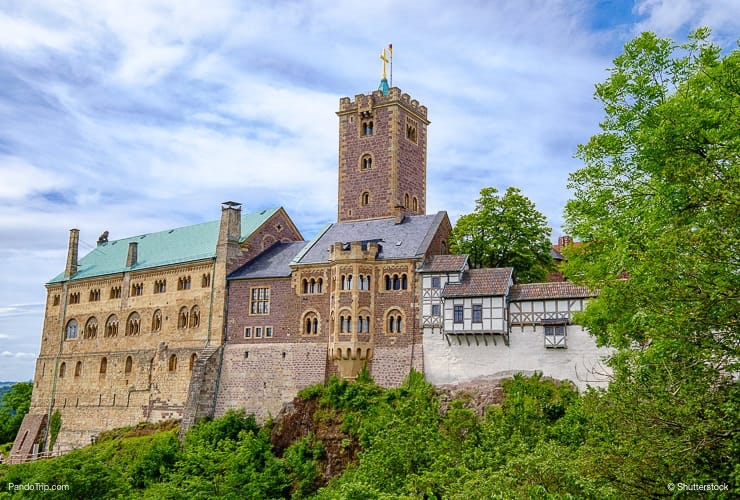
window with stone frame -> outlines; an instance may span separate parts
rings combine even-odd
[[[81,361],[78,361],[76,364],[75,369],[74,376],[77,377],[81,376],[82,374],[82,366],[83,366]]]
[[[190,357],[189,367],[189,371],[193,371],[193,369],[197,360],[197,355],[196,353],[192,353]]]
[[[372,112],[368,111],[364,111],[360,113],[359,127],[360,125],[360,135],[363,137],[372,136],[374,133],[374,125]]]
[[[65,329],[65,340],[75,340],[78,336],[78,329],[79,325],[76,319],[69,320]]]
[[[80,295],[79,291],[74,293],[70,293],[69,296],[69,303],[72,304],[79,304],[80,302]]]
[[[264,328],[265,338],[272,338],[273,336],[273,328],[270,326],[265,326]]]
[[[166,280],[162,279],[163,280],[156,280],[154,284],[154,293],[165,293],[166,291]]]
[[[178,290],[189,290],[191,287],[191,277],[189,276],[183,276],[178,279]]]
[[[308,311],[310,312],[305,313],[302,320],[302,325],[301,330],[304,335],[319,335],[319,317],[317,313],[313,311]]]
[[[408,117],[406,119],[406,133],[405,135],[407,140],[414,143],[418,143],[418,122]]]
[[[131,356],[128,356],[125,361],[125,365],[124,372],[126,374],[130,374],[132,371],[133,365],[133,361]]]
[[[173,372],[177,370],[177,356],[174,354],[172,354],[169,359],[168,364],[168,371]]]
[[[142,296],[144,291],[144,284],[142,283],[134,283],[136,284],[132,284],[131,291],[131,295],[134,296]]]
[[[189,319],[189,312],[188,307],[184,306],[179,310],[178,317],[178,321],[177,326],[179,329],[183,329],[187,328]]]
[[[250,327],[245,327],[244,330],[244,338],[251,338],[252,336],[252,328]]]
[[[93,316],[88,319],[86,323],[84,333],[83,335],[85,339],[92,339],[96,338],[98,329],[98,324],[97,319]]]
[[[110,294],[110,298],[112,299],[121,298],[121,287],[119,286],[113,286],[115,287],[111,287]]]
[[[152,320],[152,326],[151,328],[152,332],[158,332],[161,330],[162,326],[162,312],[159,308],[153,313]]]
[[[201,282],[201,286],[202,288],[206,288],[210,287],[211,279],[211,275],[206,273],[202,275]]]
[[[107,358],[105,357],[104,356],[101,360],[99,369],[99,373],[102,375],[106,374],[107,372]]]
[[[100,289],[91,289],[89,293],[89,301],[91,302],[100,301]]]
[[[368,191],[364,191],[361,195],[361,204],[362,206],[366,206],[370,204],[370,192]]]
[[[111,314],[106,321],[105,333],[105,337],[116,337],[118,332],[119,322],[117,317],[115,314]]]
[[[386,315],[386,333],[393,335],[404,333],[405,323],[401,311],[397,309],[391,309]]]
[[[137,312],[133,312],[128,316],[126,331],[125,336],[134,336],[140,334],[140,317]]]
[[[200,314],[199,307],[196,305],[191,308],[190,314],[189,325],[190,328],[196,328],[200,326]]]
[[[270,287],[251,287],[250,302],[250,314],[255,315],[266,315],[270,313]]]
[[[58,376],[60,378],[64,378],[64,377],[66,373],[66,363],[64,362],[63,361],[59,367]]]
[[[373,167],[373,158],[371,154],[368,153],[364,153],[360,158],[360,170],[363,171],[367,171],[372,169]]]
[[[60,303],[60,295],[58,294],[53,295],[52,304],[54,306],[58,306]]]

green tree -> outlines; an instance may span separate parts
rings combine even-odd
[[[32,387],[32,382],[21,382],[13,385],[8,392],[5,393],[0,401],[0,443],[5,443],[13,441],[24,417],[28,412],[30,407]]]
[[[724,54],[709,41],[709,29],[694,32],[686,43],[680,45],[646,32],[625,46],[624,53],[616,58],[608,80],[596,86],[596,97],[603,104],[605,113],[600,132],[578,148],[577,155],[586,165],[571,175],[569,186],[574,192],[565,209],[568,231],[588,243],[570,252],[567,269],[569,277],[601,292],[580,318],[601,343],[619,348],[612,361],[615,378],[606,397],[595,401],[594,412],[604,417],[608,445],[595,454],[601,458],[592,466],[633,494],[653,496],[667,493],[668,482],[724,482],[738,487],[740,482],[740,390],[731,375],[740,371],[740,335],[738,331],[740,276],[740,53],[737,49]]]
[[[502,197],[498,195],[498,190],[492,187],[482,188],[474,212],[460,217],[454,227],[450,239],[451,251],[462,254],[468,254],[472,267],[513,267],[518,280],[522,282],[542,281],[553,265],[550,239],[551,229],[547,226],[545,216],[537,211],[533,203],[516,188],[510,186]]]

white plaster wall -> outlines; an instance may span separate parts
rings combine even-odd
[[[487,347],[479,340],[480,346],[470,337],[470,347],[463,336],[459,339],[463,342],[459,345],[454,335],[450,335],[451,346],[442,334],[425,334],[423,338],[424,366],[425,377],[430,382],[437,385],[463,381],[485,376],[511,376],[517,373],[530,374],[537,371],[554,378],[572,380],[581,391],[588,386],[603,387],[608,383],[608,369],[602,361],[603,357],[609,354],[609,349],[597,348],[593,338],[578,325],[568,325],[568,349],[548,349],[544,347],[544,329],[540,326],[535,330],[532,326],[524,327],[523,332],[520,327],[511,328],[510,346],[506,346],[502,337],[496,336],[496,346],[489,339]]]

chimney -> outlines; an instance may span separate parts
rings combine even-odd
[[[216,253],[216,257],[218,261],[225,262],[229,272],[234,269],[230,269],[230,263],[239,257],[241,250],[239,244],[241,237],[241,203],[230,201],[222,202],[222,211]]]
[[[138,242],[129,242],[128,253],[126,263],[126,267],[131,267],[137,264],[138,251]]]
[[[402,224],[405,218],[405,207],[402,205],[396,205],[395,210],[395,219],[394,223],[397,225]]]
[[[78,272],[78,255],[79,233],[79,229],[71,229],[69,237],[68,252],[67,260],[64,274],[65,278],[69,278]]]

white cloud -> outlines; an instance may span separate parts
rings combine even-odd
[[[43,192],[47,190],[65,188],[68,184],[66,179],[62,176],[31,164],[22,158],[0,154],[0,177],[2,181],[0,185],[0,202],[7,201],[17,201],[22,200],[33,193]]]
[[[60,50],[69,50],[75,40],[73,34],[50,28],[23,18],[12,17],[0,11],[0,50],[17,51],[28,51],[41,48]]]

